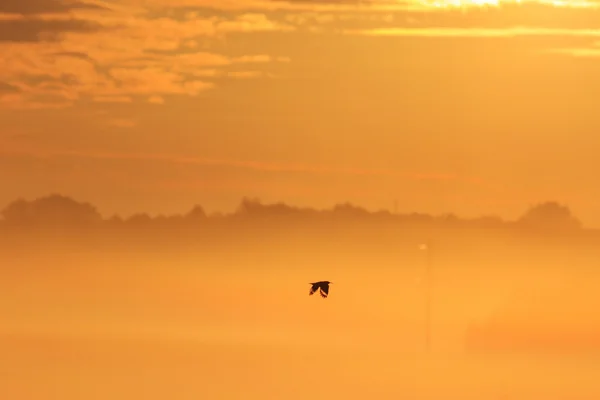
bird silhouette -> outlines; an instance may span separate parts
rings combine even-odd
[[[329,287],[330,281],[317,281],[319,282],[309,283],[312,285],[310,290],[309,295],[313,295],[318,289],[321,296],[321,297],[326,298],[328,297]]]

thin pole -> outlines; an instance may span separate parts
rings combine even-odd
[[[425,347],[427,352],[430,352],[431,348],[431,327],[432,305],[432,252],[431,243],[428,241],[426,250],[427,254],[426,255],[427,259],[426,266],[426,282],[425,305]]]

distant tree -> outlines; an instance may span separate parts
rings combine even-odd
[[[491,215],[486,215],[474,219],[470,222],[476,227],[483,228],[498,228],[503,227],[505,223],[503,219],[497,216]]]
[[[119,227],[123,225],[124,221],[122,217],[118,215],[114,215],[105,221],[110,226],[115,227]]]
[[[374,216],[380,219],[388,219],[392,217],[393,215],[389,210],[385,209],[381,209],[373,213]]]
[[[157,215],[155,218],[151,218],[151,222],[153,226],[162,227],[182,227],[185,222],[184,216],[177,214],[173,215]]]
[[[224,213],[219,211],[214,211],[216,212],[212,212],[208,217],[208,218],[217,220],[226,218]]]
[[[412,213],[410,214],[402,215],[401,214],[400,219],[405,222],[420,224],[424,224],[433,222],[435,219],[435,217],[429,214],[419,213]]]
[[[68,197],[56,194],[55,194],[29,201],[19,199],[9,204],[1,213],[6,223],[13,226],[54,226],[69,227],[84,226],[96,223],[101,222],[102,218],[94,206],[88,203],[78,202]]]
[[[341,217],[348,217],[352,218],[369,216],[370,212],[362,207],[356,206],[348,202],[344,202],[346,203],[337,204],[333,207],[332,211],[334,215]]]
[[[127,218],[126,223],[127,224],[131,226],[138,227],[142,227],[150,225],[153,221],[152,217],[145,213],[137,213]]]
[[[442,227],[443,226],[454,227],[461,226],[464,221],[455,214],[453,213],[445,213],[435,218],[437,223],[440,223]]]
[[[571,212],[569,208],[554,201],[547,201],[530,207],[529,210],[516,222],[521,226],[533,229],[558,230],[566,230],[581,229],[581,222],[571,214]]]
[[[5,221],[10,224],[23,224],[29,222],[34,218],[33,211],[31,207],[29,202],[23,199],[17,199],[4,208],[1,214],[4,220]]]
[[[152,222],[158,225],[164,225],[168,223],[170,218],[169,217],[162,214],[159,214],[152,218],[151,219]]]
[[[207,217],[205,210],[199,205],[195,205],[185,216],[186,220],[195,222],[198,221],[202,221],[206,219]]]
[[[245,196],[241,201],[236,211],[236,214],[246,216],[256,214],[263,210],[263,206],[259,199],[254,198],[254,199],[249,198]]]
[[[294,215],[298,215],[304,211],[281,202],[270,204],[263,204],[257,199],[244,198],[237,210],[236,214],[241,216],[264,217],[282,217]]]
[[[354,222],[370,220],[382,222],[387,221],[416,226],[436,225],[456,227],[500,228],[508,224],[497,216],[485,216],[473,219],[462,219],[451,213],[436,216],[418,213],[406,214],[392,214],[386,210],[372,212],[348,202],[340,203],[329,209],[300,208],[281,202],[264,205],[260,200],[244,197],[234,214],[213,213],[209,217],[201,205],[196,205],[185,214],[152,217],[144,213],[137,213],[125,219],[118,216],[105,220],[106,227],[156,227],[159,231],[163,228],[177,228],[201,226],[217,226],[215,222],[231,224],[237,221],[251,221],[257,218],[262,221],[274,224],[293,222],[301,222],[301,227],[310,224],[331,221],[339,222],[344,221]],[[31,201],[19,198],[0,211],[0,222],[5,226],[15,226],[32,227],[37,226],[64,227],[89,226],[103,221],[101,216],[92,204],[77,201],[57,193]],[[572,215],[568,207],[553,201],[547,201],[533,206],[516,221],[517,226],[544,231],[553,231],[581,229],[581,222]],[[200,224],[203,220],[208,224]],[[247,227],[253,227],[250,222]]]

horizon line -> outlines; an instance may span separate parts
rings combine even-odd
[[[161,218],[184,217],[192,211],[199,208],[206,218],[238,216],[241,207],[245,204],[254,204],[267,208],[277,206],[282,206],[293,212],[313,212],[320,213],[333,212],[337,209],[345,206],[356,211],[372,216],[379,214],[386,214],[390,217],[398,217],[421,216],[437,219],[452,217],[460,221],[471,221],[485,219],[492,219],[502,223],[518,222],[532,209],[548,205],[566,210],[570,218],[580,223],[581,229],[588,229],[571,212],[570,208],[565,204],[555,200],[540,201],[529,205],[520,216],[514,219],[508,219],[496,214],[482,214],[472,217],[461,216],[454,212],[450,211],[438,213],[434,213],[419,211],[409,211],[397,212],[385,207],[373,210],[350,201],[339,201],[328,207],[319,208],[311,206],[297,206],[284,201],[264,202],[257,197],[249,196],[242,196],[236,208],[230,212],[219,211],[207,212],[203,205],[199,203],[194,203],[185,211],[170,214],[162,213],[153,214],[142,211],[137,211],[124,216],[118,213],[109,214],[101,213],[94,202],[79,200],[72,196],[55,192],[29,199],[24,196],[17,197],[0,209],[0,222],[5,221],[3,214],[5,209],[18,202],[24,202],[30,205],[42,201],[52,199],[61,199],[79,205],[91,207],[104,222],[114,218],[126,220],[138,215],[145,215],[152,219]]]

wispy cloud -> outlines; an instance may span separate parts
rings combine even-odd
[[[163,97],[154,95],[156,96],[151,96],[147,99],[148,103],[160,105],[161,104],[165,104],[165,101]]]
[[[260,71],[232,71],[228,73],[229,78],[230,77],[242,79],[256,78],[257,77],[262,76],[262,72]]]
[[[131,97],[125,96],[98,96],[93,98],[94,102],[107,103],[131,103],[132,101]]]
[[[600,29],[564,29],[519,27],[507,28],[456,28],[448,27],[446,28],[398,28],[378,29],[356,30],[345,30],[344,33],[349,34],[376,36],[403,36],[426,37],[508,37],[531,36],[565,36],[588,37],[600,37]]]
[[[108,125],[120,128],[132,128],[136,126],[137,124],[135,120],[122,118],[118,118],[114,119],[109,119],[107,122]]]
[[[17,89],[10,93],[0,88],[0,107],[15,109],[55,108],[67,107],[88,99],[100,102],[144,102],[169,95],[196,96],[204,91],[217,89],[221,79],[263,79],[275,76],[270,70],[272,63],[290,63],[288,55],[263,52],[258,54],[234,55],[211,52],[205,44],[228,36],[261,33],[285,34],[293,31],[335,33],[376,37],[480,37],[507,38],[529,36],[555,36],[575,38],[597,38],[600,34],[600,10],[598,2],[490,1],[472,0],[407,1],[375,0],[367,1],[337,0],[146,0],[103,1],[99,0],[67,2],[55,0],[0,1],[0,74],[3,84]],[[594,56],[596,48],[580,46],[571,50],[556,50],[557,53],[579,56]],[[256,64],[251,68],[234,66],[239,64]]]
[[[0,74],[4,84],[19,89],[13,93],[2,93],[0,107],[27,109],[45,107],[53,108],[59,105],[67,107],[87,98],[99,102],[123,102],[170,94],[193,96],[216,86],[210,76],[194,77],[194,73],[205,68],[218,70],[226,77],[223,68],[240,63],[257,62],[266,67],[269,63],[290,61],[284,57],[263,54],[239,56],[231,56],[198,50],[198,37],[217,39],[230,34],[241,33],[288,31],[293,30],[294,26],[272,20],[264,14],[252,12],[233,15],[200,17],[192,13],[181,19],[170,18],[167,13],[153,14],[151,7],[125,2],[118,4],[98,1],[66,3],[48,0],[23,1],[6,0],[0,7]]]
[[[512,37],[529,35],[574,36],[595,35],[594,31],[600,29],[600,2],[545,1],[439,0],[441,1],[396,2],[397,9],[382,11],[389,2],[381,1],[369,2],[365,9],[359,12],[333,10],[322,12],[312,10],[289,12],[282,18],[301,29],[310,32],[333,33],[348,33],[374,36],[467,37]],[[344,2],[344,6],[349,6],[349,2]],[[352,6],[359,8],[365,4]]]
[[[406,10],[422,10],[448,8],[460,9],[473,8],[488,8],[516,5],[541,4],[558,8],[597,8],[599,3],[595,0],[147,0],[145,3],[155,8],[167,7],[203,10],[210,9],[215,9],[233,12],[241,12],[254,10],[265,12],[281,11],[298,12],[348,12],[353,13],[376,12],[390,12]]]
[[[321,12],[334,11],[342,11],[357,12],[373,10],[380,11],[399,10],[409,8],[414,8],[423,7],[420,1],[387,0],[171,0],[147,0],[146,4],[153,8],[163,8],[163,7],[192,9],[200,10],[213,9],[237,12],[258,11],[262,12],[285,11],[317,11]],[[126,0],[134,3],[138,0]]]
[[[73,104],[77,100],[89,97],[97,101],[106,102],[112,101],[122,102],[135,96],[159,96],[167,94],[176,94],[194,96],[201,92],[215,87],[215,83],[207,80],[219,74],[201,74],[205,67],[215,70],[247,61],[216,54],[203,52],[180,54],[132,54],[116,49],[114,53],[100,43],[91,43],[88,48],[83,41],[72,47],[70,53],[59,52],[64,43],[60,46],[48,43],[34,45],[18,44],[5,47],[0,46],[3,56],[0,60],[0,72],[5,80],[2,84],[19,89],[10,100],[11,104],[34,103],[43,103],[40,96],[55,96],[47,107],[54,107],[59,100],[65,103]],[[89,54],[80,53],[87,47]]]
[[[572,47],[560,48],[544,49],[542,53],[565,55],[576,57],[587,58],[600,58],[600,41],[591,43],[589,47]]]
[[[52,158],[77,158],[90,159],[162,162],[176,164],[185,164],[218,167],[237,168],[279,173],[337,174],[361,176],[385,176],[402,178],[406,179],[446,181],[462,180],[474,184],[484,183],[483,179],[475,177],[466,177],[451,173],[437,173],[403,172],[391,169],[377,168],[346,167],[310,164],[284,163],[229,159],[221,159],[170,154],[142,153],[120,153],[68,150],[63,150],[44,148],[6,146],[0,150],[0,154],[15,156],[41,158],[45,159]],[[122,127],[132,127],[132,120],[111,120],[110,122]]]
[[[94,10],[105,9],[101,2],[89,1],[74,1],[52,0],[3,0],[0,4],[0,13],[12,13],[24,15],[55,13],[63,13],[76,10],[86,10],[84,9]]]
[[[8,94],[12,94],[20,92],[20,89],[17,87],[8,83],[0,82],[0,96]]]
[[[26,42],[55,41],[59,40],[60,35],[71,32],[78,32],[91,33],[99,31],[102,27],[93,21],[89,21],[72,18],[68,19],[32,18],[6,18],[6,14],[5,17],[0,19],[0,43],[5,42]]]

